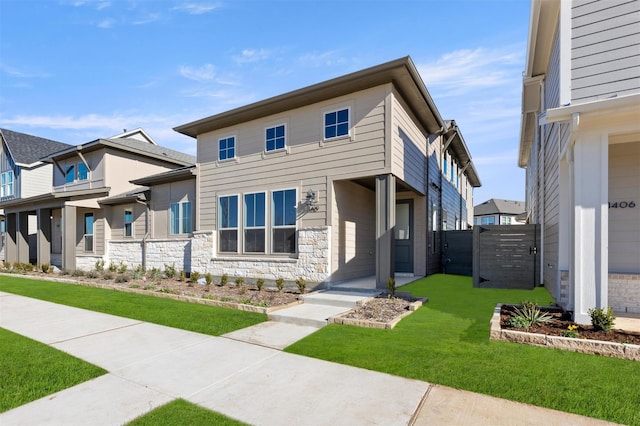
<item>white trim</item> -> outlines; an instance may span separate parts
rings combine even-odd
[[[613,98],[599,100],[573,105],[550,109],[546,110],[546,118],[547,122],[569,121],[573,119],[573,114],[588,113],[605,114],[620,109],[638,109],[638,104],[640,104],[640,94],[632,94]]]
[[[267,154],[285,151],[288,153],[288,145],[287,141],[288,137],[287,127],[288,127],[286,122],[282,123],[268,126],[264,128],[264,153]],[[267,150],[267,130],[272,129],[276,129],[281,126],[285,127],[284,128],[284,148],[278,148],[271,150]]]
[[[324,142],[329,142],[344,139],[352,140],[353,121],[352,116],[352,109],[351,105],[346,105],[348,106],[334,107],[322,111],[322,121],[321,125],[322,129],[322,136],[321,140]],[[347,134],[343,135],[338,135],[333,137],[327,138],[325,137],[326,127],[326,114],[337,113],[344,110],[347,110],[348,116],[347,124],[348,128]]]
[[[217,147],[217,154],[216,158],[218,163],[223,163],[238,159],[237,158],[237,142],[238,138],[234,133],[233,135],[229,135],[224,137],[220,137],[218,138]],[[223,140],[227,140],[230,138],[234,138],[234,155],[233,157],[229,157],[225,159],[220,159],[220,142]]]

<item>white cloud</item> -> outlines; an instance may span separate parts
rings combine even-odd
[[[297,60],[299,63],[305,66],[317,67],[320,66],[328,66],[339,65],[347,63],[346,59],[338,56],[338,51],[328,51],[326,52],[314,52],[308,53],[298,57]]]
[[[211,12],[215,10],[221,8],[222,4],[218,2],[213,3],[184,3],[176,6],[172,9],[182,11],[194,15],[198,15]]]
[[[103,1],[105,2],[98,2],[95,9],[100,10],[107,8],[111,6],[111,3],[107,1]]]
[[[201,67],[197,67],[181,66],[179,69],[179,73],[184,77],[192,80],[201,81],[213,80],[216,74],[214,65],[210,64],[206,64]]]
[[[255,62],[267,59],[270,55],[270,51],[263,49],[244,49],[240,54],[233,57],[234,61],[237,63],[248,63]]]
[[[159,20],[160,16],[158,13],[151,13],[146,16],[146,17],[131,21],[131,24],[136,25],[142,25],[151,23],[156,21]]]
[[[47,73],[39,71],[28,71],[21,69],[16,68],[5,64],[0,64],[0,71],[13,77],[20,78],[48,78],[50,75]]]
[[[114,20],[110,18],[108,18],[101,20],[97,25],[99,28],[108,29],[112,27],[115,23],[115,21]]]

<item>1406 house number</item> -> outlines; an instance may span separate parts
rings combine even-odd
[[[608,202],[609,208],[635,208],[636,206],[636,202],[634,201],[619,201],[617,202]]]

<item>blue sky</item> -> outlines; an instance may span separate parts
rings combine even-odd
[[[112,135],[141,126],[160,144],[195,155],[196,141],[171,130],[175,126],[410,54],[444,119],[456,119],[466,141],[483,184],[474,194],[476,205],[490,198],[524,200],[524,170],[517,168],[522,72],[524,68],[529,9],[528,0],[315,1],[99,0],[0,0],[0,127],[74,144]]]

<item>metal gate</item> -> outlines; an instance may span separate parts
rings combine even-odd
[[[490,225],[474,227],[473,248],[473,275],[474,287],[491,288],[532,289],[538,281],[538,253],[539,238],[537,225]]]
[[[472,276],[473,271],[472,267],[473,253],[473,230],[458,230],[456,231],[442,231],[442,242],[443,246],[442,253],[442,269],[444,273],[457,275]]]

